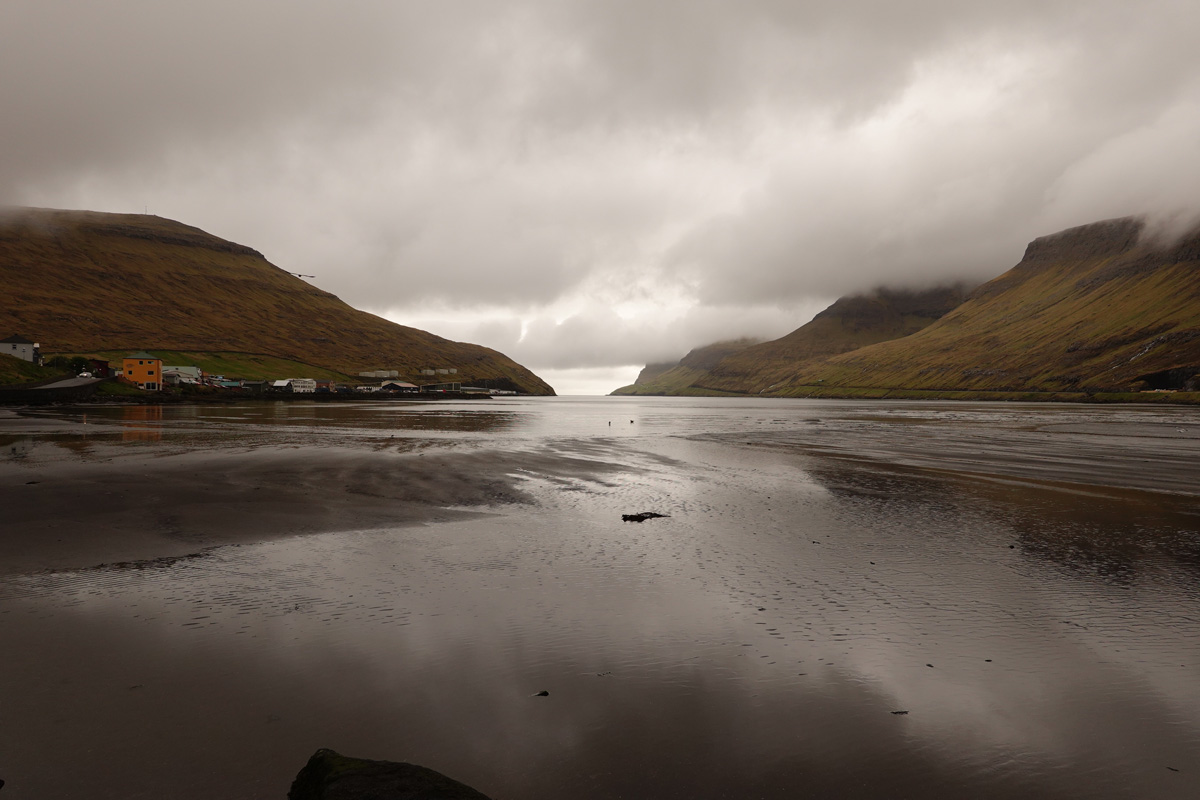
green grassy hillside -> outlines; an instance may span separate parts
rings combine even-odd
[[[792,381],[800,365],[822,361],[832,356],[858,349],[871,344],[907,336],[928,326],[963,302],[967,294],[965,287],[955,286],[915,292],[882,289],[870,294],[843,298],[815,316],[810,322],[782,338],[744,349],[713,366],[708,375],[694,385],[698,388],[729,392],[754,393],[766,392]]]
[[[66,377],[71,375],[62,370],[48,367],[40,367],[31,363],[7,354],[0,354],[0,386],[9,385],[17,385],[45,381],[61,376]]]
[[[833,397],[950,397],[962,399],[1027,399],[1038,398],[1161,401],[1147,390],[1180,390],[1173,402],[1190,402],[1200,389],[1200,229],[1170,242],[1149,235],[1142,219],[1124,218],[1077,227],[1033,240],[1018,266],[973,291],[960,303],[959,289],[920,295],[883,292],[867,297],[843,298],[803,327],[778,340],[744,348],[706,370],[664,372],[649,383],[669,394],[755,394]]]
[[[157,349],[151,353],[162,359],[166,366],[196,366],[208,375],[221,375],[229,379],[259,380],[286,377],[305,377],[320,380],[361,383],[365,379],[295,361],[260,354],[186,352]],[[106,359],[119,366],[121,358],[129,353],[125,351],[104,351],[94,354],[98,358]]]
[[[774,394],[804,393],[803,386],[954,391],[1124,392],[1150,388],[1193,388],[1200,368],[1200,232],[1169,244],[1145,239],[1143,222],[1129,218],[1086,225],[1034,240],[1018,266],[976,290],[965,303],[930,326],[908,337],[867,347],[820,364],[807,364]]]
[[[0,331],[39,340],[44,354],[120,354],[144,349],[194,355],[183,364],[238,354],[267,356],[324,370],[328,376],[391,368],[412,382],[424,382],[418,372],[424,368],[455,368],[462,383],[490,382],[535,394],[553,394],[553,390],[533,373],[500,353],[480,346],[454,342],[352,308],[340,300],[271,264],[257,251],[174,221],[151,216],[20,208],[0,214]]]

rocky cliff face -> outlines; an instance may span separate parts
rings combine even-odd
[[[881,288],[872,293],[841,298],[828,308],[815,315],[814,320],[833,318],[844,320],[851,327],[861,330],[889,330],[908,327],[922,327],[920,320],[936,320],[963,302],[968,294],[968,288],[963,283],[920,291]],[[784,340],[798,340],[803,338],[802,328],[784,338]]]
[[[1060,271],[1086,265],[1098,259],[1108,259],[1122,256],[1138,246],[1144,227],[1144,222],[1136,218],[1119,218],[1071,228],[1057,233],[1039,237],[1030,242],[1021,261],[1006,273],[977,288],[975,297],[985,297],[1006,291],[1048,270]]]
[[[364,370],[391,369],[417,383],[424,368],[455,368],[462,383],[482,382],[535,394],[553,394],[553,389],[529,370],[496,351],[476,345],[455,342],[362,312],[270,263],[258,251],[175,221],[149,216],[23,208],[0,216],[0,331],[21,331],[37,337],[46,353],[94,353],[148,349],[201,353],[263,354],[352,375]]]

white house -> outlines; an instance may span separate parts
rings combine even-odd
[[[0,353],[10,355],[35,364],[41,364],[41,357],[39,351],[40,343],[33,342],[19,335],[14,335],[0,341]]]
[[[276,380],[271,382],[269,388],[274,391],[278,391],[296,393],[315,393],[317,383],[315,379],[297,378],[298,379]]]
[[[199,367],[193,366],[168,366],[164,365],[162,369],[162,374],[164,382],[173,385],[177,385],[181,383],[192,384],[200,384],[204,376]]]

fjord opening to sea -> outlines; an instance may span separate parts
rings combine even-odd
[[[227,406],[80,407],[0,412],[4,531],[0,537],[1,775],[12,798],[279,798],[316,748],[432,766],[496,798],[1040,798],[1179,798],[1199,796],[1200,711],[1200,416],[1188,407],[569,397],[462,403],[263,403]],[[621,517],[641,511],[665,515],[634,523]]]

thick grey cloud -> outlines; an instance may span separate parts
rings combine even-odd
[[[796,318],[807,320],[831,302],[833,298],[825,298],[780,307],[767,304],[748,306],[695,306],[675,315],[657,316],[650,314],[621,315],[605,305],[595,304],[560,319],[546,314],[532,316],[522,323],[514,319],[491,319],[479,323],[471,314],[434,314],[422,322],[457,339],[488,342],[522,362],[539,364],[548,369],[599,368],[620,365],[676,361],[696,346],[730,339],[779,337],[796,327]]]
[[[316,283],[357,305],[503,349],[534,368],[609,367],[681,355],[692,346],[745,334],[776,335],[805,322],[821,301],[881,284],[911,285],[991,277],[1015,263],[1028,239],[1067,226],[1132,212],[1185,220],[1196,212],[1200,182],[1200,7],[1184,0],[845,1],[567,0],[330,3],[307,0],[171,4],[148,0],[96,3],[8,0],[0,9],[0,202],[159,213],[254,246],[285,268],[317,275]]]

